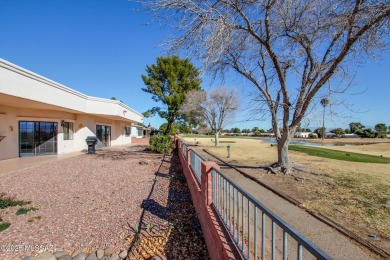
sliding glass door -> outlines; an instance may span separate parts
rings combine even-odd
[[[104,148],[110,146],[111,132],[111,128],[110,126],[100,125],[96,125],[96,136],[101,142]]]
[[[24,121],[19,121],[19,156],[29,156],[44,155],[57,154],[57,122],[46,122]]]

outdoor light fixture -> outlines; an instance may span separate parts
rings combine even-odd
[[[61,126],[64,127],[65,123],[65,121],[63,119],[61,122]]]

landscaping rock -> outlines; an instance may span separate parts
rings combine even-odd
[[[164,255],[158,254],[160,255],[156,255],[150,258],[150,260],[167,260],[167,259]]]
[[[110,260],[118,260],[119,258],[118,254],[112,254],[109,259]]]
[[[38,255],[33,258],[35,260],[56,260],[56,257],[52,254],[49,252],[42,252],[42,253]]]
[[[146,160],[142,160],[138,163],[141,165],[148,165],[150,161]]]
[[[125,259],[126,258],[128,254],[127,250],[123,250],[119,255],[119,256],[121,259]]]
[[[110,247],[106,249],[105,248],[104,255],[106,256],[110,256],[115,253],[115,248],[114,247]]]
[[[86,260],[87,255],[84,253],[82,252],[76,255],[76,256],[71,259],[73,260]]]
[[[101,259],[104,255],[104,250],[98,250],[96,253],[98,259]]]
[[[83,252],[79,249],[77,250],[76,250],[72,253],[71,257],[72,255],[72,258],[81,253]]]
[[[107,256],[103,256],[100,260],[108,260],[108,257]]]
[[[57,259],[60,260],[72,260],[72,257],[69,255],[64,255],[59,258]]]
[[[33,260],[33,257],[31,256],[27,256],[22,259],[23,260]]]
[[[93,252],[89,255],[88,256],[86,259],[87,260],[97,260],[97,258],[98,260],[97,255],[95,251]]]
[[[59,258],[67,254],[63,251],[56,251],[53,255],[58,259]]]

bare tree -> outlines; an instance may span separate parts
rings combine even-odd
[[[211,129],[215,135],[215,146],[219,146],[219,133],[223,130],[224,124],[234,119],[239,106],[239,99],[237,94],[235,90],[223,86],[214,90],[207,94],[206,92],[197,90],[193,90],[188,93],[186,97],[186,100],[182,108],[184,113],[194,113],[198,115]]]
[[[173,50],[183,50],[203,61],[205,68],[215,76],[223,75],[231,69],[246,79],[259,90],[262,99],[269,111],[274,132],[278,142],[278,164],[286,174],[289,168],[288,145],[298,126],[313,101],[327,81],[345,78],[350,74],[349,69],[366,54],[371,55],[378,49],[383,49],[388,43],[390,16],[390,0],[250,0],[246,1],[230,0],[161,0],[141,1],[146,9],[162,20],[166,19],[175,26],[175,31],[169,43]]]

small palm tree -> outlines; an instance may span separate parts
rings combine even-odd
[[[329,103],[329,99],[327,98],[322,98],[320,102],[323,107],[323,120],[322,135],[322,140],[324,140],[325,132],[325,109],[326,107]]]

